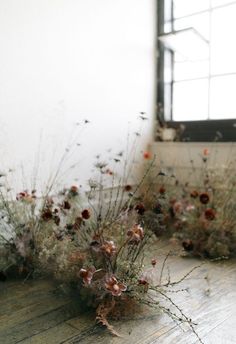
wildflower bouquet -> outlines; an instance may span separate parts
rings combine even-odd
[[[174,321],[187,323],[196,335],[194,324],[168,295],[169,291],[179,292],[175,288],[190,274],[188,273],[178,281],[171,281],[170,276],[164,278],[163,273],[166,261],[161,265],[154,257],[146,257],[153,239],[153,233],[145,224],[143,220],[145,209],[137,193],[144,178],[136,187],[127,184],[118,186],[115,190],[110,190],[107,203],[104,196],[103,184],[93,180],[89,181],[90,188],[85,195],[81,194],[78,187],[74,185],[59,192],[53,196],[46,195],[38,200],[34,189],[31,193],[24,191],[17,194],[15,203],[7,202],[2,193],[2,210],[5,214],[4,221],[10,226],[14,234],[9,240],[6,234],[3,238],[8,265],[12,266],[27,277],[37,273],[53,276],[57,281],[75,287],[82,302],[87,305],[95,308],[97,321],[108,328],[113,335],[119,335],[109,322],[109,318],[120,316],[125,313],[133,312],[142,304],[167,313]],[[101,177],[110,173],[104,163],[96,163]],[[2,270],[2,279],[7,269]]]
[[[97,321],[108,328],[113,334],[119,335],[109,323],[109,317],[121,315],[129,309],[132,313],[137,305],[145,305],[167,313],[174,321],[187,323],[198,338],[192,320],[186,316],[179,306],[168,296],[168,291],[179,292],[175,288],[180,283],[191,273],[189,272],[178,281],[172,281],[169,275],[164,279],[163,274],[166,261],[160,266],[155,257],[146,257],[154,236],[145,219],[146,210],[140,190],[153,166],[150,152],[141,152],[144,159],[148,161],[148,165],[139,182],[133,184],[129,182],[132,171],[136,166],[133,159],[129,165],[127,158],[124,162],[124,171],[122,176],[117,178],[114,169],[97,157],[95,167],[97,178],[88,180],[89,189],[83,193],[76,185],[51,193],[52,187],[47,188],[46,192],[38,199],[36,195],[36,190],[19,192],[16,197],[16,201],[10,200],[1,191],[1,208],[3,225],[11,235],[2,235],[3,250],[2,257],[5,265],[1,267],[1,277],[5,279],[7,270],[11,266],[28,277],[39,273],[52,276],[58,281],[77,288],[79,297],[86,305],[95,307]],[[113,160],[115,164],[121,162],[123,155],[121,151]],[[110,188],[107,187],[106,178],[110,179]]]

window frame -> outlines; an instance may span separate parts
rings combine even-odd
[[[236,142],[236,119],[213,119],[200,120],[182,121],[173,121],[173,96],[174,74],[174,54],[170,49],[166,48],[162,42],[158,38],[165,33],[164,29],[165,19],[165,4],[168,1],[170,11],[168,14],[171,18],[171,30],[173,30],[174,21],[173,4],[173,0],[157,0],[157,47],[158,52],[157,57],[157,113],[157,121],[161,127],[168,126],[166,127],[178,128],[182,125],[184,125],[185,129],[180,137],[180,141],[197,142],[210,142],[214,141],[225,142]],[[169,83],[165,83],[164,77],[165,58],[166,54],[171,55],[168,67],[171,69],[171,79]],[[168,118],[166,118],[166,109],[168,109]],[[220,133],[220,135],[216,134]]]

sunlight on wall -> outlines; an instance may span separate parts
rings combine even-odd
[[[122,150],[126,143],[127,131],[134,132],[141,125],[137,118],[140,111],[145,111],[150,119],[145,126],[141,145],[145,147],[152,137],[152,120],[154,112],[155,60],[155,0],[121,0],[117,1],[105,0],[51,0],[20,1],[14,0],[1,0],[0,5],[0,40],[1,44],[0,67],[0,123],[1,127],[0,144],[1,164],[4,169],[12,168],[16,170],[18,183],[22,183],[21,168],[23,166],[25,177],[32,176],[33,167],[40,166],[40,178],[46,179],[71,141],[74,145],[73,152],[66,165],[67,169],[73,162],[81,162],[72,171],[65,173],[65,183],[75,182],[84,183],[88,179],[95,154],[104,154],[110,147],[115,152]],[[82,123],[84,119],[89,119],[90,123],[82,130],[76,123]],[[76,132],[83,131],[77,139]],[[39,156],[41,161],[35,163]]]

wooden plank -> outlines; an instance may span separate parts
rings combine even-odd
[[[37,335],[35,335],[27,339],[21,341],[17,341],[16,343],[29,344],[58,344],[72,337],[78,333],[79,331],[80,330],[76,329],[65,323],[63,323],[44,331]],[[81,330],[83,330],[82,321],[81,323]],[[85,326],[88,326],[87,322],[86,324],[84,323]]]
[[[73,300],[66,304],[58,307],[57,309],[49,307],[45,304],[44,307],[44,313],[37,315],[39,316],[32,315],[29,319],[22,321],[14,326],[9,326],[6,323],[4,329],[0,333],[0,343],[8,344],[17,343],[35,336],[58,325],[63,323],[79,314],[79,308],[77,304]],[[81,318],[81,326],[90,326],[90,324],[86,318]]]
[[[4,300],[3,296],[0,300],[0,322],[2,316],[9,315],[28,306],[42,302],[49,297],[53,297],[53,294],[56,292],[55,285],[48,281],[39,281],[38,286],[36,281],[34,281],[35,285],[32,287],[28,286],[28,284],[24,285],[19,288],[15,292],[11,288],[11,291]]]
[[[235,344],[236,342],[236,315],[235,311],[233,315],[232,315],[219,326],[215,327],[213,330],[208,333],[206,337],[203,338],[205,344],[215,344],[218,342],[224,344]]]
[[[24,302],[28,299],[28,295],[37,295],[37,293],[42,292],[47,292],[51,290],[55,290],[56,288],[55,284],[51,281],[47,280],[35,280],[27,281],[26,283],[22,283],[22,281],[18,280],[20,281],[15,281],[14,284],[8,282],[4,283],[4,290],[1,290],[0,297],[0,306],[1,304],[0,314],[2,314],[4,305],[8,306],[12,305],[22,299],[24,300]]]
[[[35,302],[21,309],[16,311],[11,314],[7,315],[1,317],[0,328],[0,335],[2,331],[3,331],[14,327],[29,320],[39,316],[45,314],[66,304],[70,301],[69,300],[68,298],[53,297],[49,294],[43,301]]]

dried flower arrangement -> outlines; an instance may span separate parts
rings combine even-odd
[[[147,213],[147,220],[150,226],[158,235],[162,233],[172,237],[172,241],[177,241],[181,243],[185,253],[197,256],[211,258],[228,258],[236,254],[236,200],[235,196],[236,180],[233,167],[234,161],[232,160],[224,167],[213,168],[209,163],[210,152],[205,148],[201,154],[202,163],[201,168],[196,169],[193,159],[191,162],[190,174],[195,183],[191,183],[187,180],[178,180],[173,172],[169,173],[159,172],[151,181],[148,187],[149,192],[145,188],[145,207],[151,211]],[[153,192],[154,187],[156,191]]]
[[[7,264],[1,270],[2,279],[6,278],[6,272],[10,266],[16,268],[27,277],[32,274],[42,273],[53,276],[61,282],[76,286],[80,297],[89,306],[96,307],[96,318],[98,322],[105,326],[115,335],[119,335],[108,321],[109,317],[116,316],[120,312],[127,310],[127,305],[133,309],[138,305],[145,305],[164,312],[178,323],[187,323],[200,342],[202,342],[195,330],[194,323],[171,298],[167,293],[182,291],[175,288],[190,275],[191,270],[178,281],[171,281],[170,276],[164,278],[163,273],[168,255],[160,267],[154,256],[148,263],[144,260],[154,236],[153,232],[145,222],[146,210],[139,192],[154,164],[151,154],[147,152],[140,152],[148,164],[146,170],[138,183],[133,184],[129,183],[129,178],[132,173],[132,168],[136,168],[132,160],[130,165],[125,157],[123,175],[117,178],[115,171],[98,157],[95,166],[98,178],[88,180],[89,190],[82,194],[75,184],[51,196],[50,192],[52,188],[48,187],[43,197],[37,198],[35,189],[31,192],[25,191],[19,193],[16,197],[16,202],[6,200],[7,196],[1,190],[1,212],[6,232],[12,232],[12,236],[2,235],[3,248],[1,256]],[[120,153],[113,160],[117,163],[121,163],[124,154]],[[110,178],[111,187],[108,191],[106,186],[106,178]],[[160,193],[164,196],[165,190]]]

